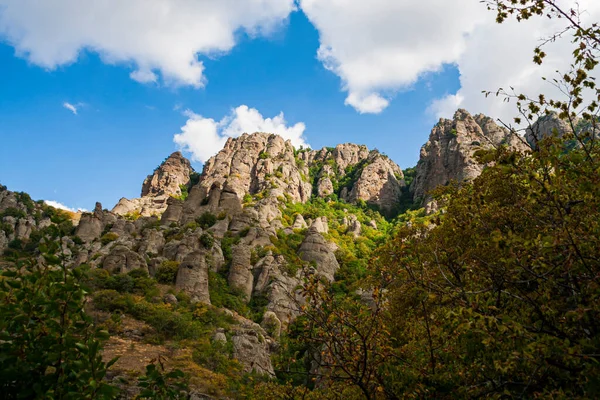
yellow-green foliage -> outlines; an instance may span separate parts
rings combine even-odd
[[[347,290],[346,285],[354,282],[365,273],[367,264],[372,252],[389,238],[394,226],[376,211],[339,201],[327,201],[317,197],[306,203],[299,203],[287,202],[282,208],[282,221],[284,226],[291,226],[299,213],[306,219],[315,219],[319,217],[326,217],[329,225],[329,232],[324,235],[326,239],[335,243],[339,248],[335,255],[341,267],[336,278],[338,287],[343,291]],[[275,238],[271,239],[276,252],[285,256],[291,266],[290,272],[294,272],[302,263],[297,254],[297,250],[303,238],[303,232],[297,232],[287,236],[281,233]],[[361,236],[357,238],[347,232],[348,227],[342,224],[343,217],[348,217],[353,214],[361,224]],[[377,229],[370,226],[370,221],[375,221]]]
[[[153,303],[138,295],[126,293],[120,293],[115,290],[109,289],[94,292],[93,303],[97,309],[110,312],[117,311],[128,314],[137,319],[146,322],[156,330],[157,335],[154,339],[159,343],[167,339],[197,339],[209,336],[217,327],[226,328],[233,322],[232,318],[218,310],[216,307],[199,304],[191,305],[178,296],[180,300],[176,305],[164,303]]]
[[[135,221],[141,217],[141,214],[139,210],[134,210],[134,211],[127,213],[124,215],[122,216],[126,219],[131,221]]]
[[[180,263],[176,261],[164,260],[161,264],[157,269],[155,276],[155,278],[158,282],[166,284],[171,284],[175,283],[176,276],[178,272],[179,266]]]
[[[119,235],[113,232],[106,232],[101,238],[101,242],[104,246],[105,245],[118,239]]]

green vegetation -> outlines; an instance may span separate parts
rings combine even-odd
[[[103,269],[93,269],[87,274],[86,283],[95,290],[102,290],[107,289],[114,290],[121,293],[134,293],[143,295],[149,298],[158,294],[155,279],[151,278],[146,271],[139,269],[134,270],[127,273],[115,274],[111,274],[107,271]]]
[[[157,269],[155,276],[155,278],[159,283],[168,284],[174,284],[176,279],[179,268],[180,263],[176,261],[165,260],[161,264]]]
[[[104,234],[103,234],[101,238],[101,241],[102,245],[106,245],[118,239],[119,235],[113,232],[108,232]]]
[[[0,386],[3,398],[52,398],[61,399],[72,398],[111,399],[116,397],[118,390],[103,381],[107,371],[115,360],[104,363],[100,353],[102,344],[108,337],[108,333],[95,327],[90,317],[84,312],[85,290],[81,283],[84,273],[82,268],[69,269],[59,264],[59,258],[55,255],[59,248],[57,242],[50,241],[43,245],[44,257],[49,266],[41,266],[35,261],[21,261],[10,267],[5,268],[0,274],[0,358]]]
[[[124,215],[123,216],[126,220],[133,221],[135,221],[141,217],[141,214],[139,210],[134,210],[134,211],[127,213]]]
[[[179,186],[181,194],[178,196],[173,196],[176,198],[182,201],[185,201],[187,198],[189,194],[188,191],[188,185],[181,184]]]
[[[202,229],[207,229],[213,226],[217,221],[217,217],[213,214],[209,212],[204,212],[202,215],[196,218],[196,221],[198,224]]]
[[[188,393],[189,387],[187,383],[185,374],[179,370],[165,371],[162,357],[159,355],[157,361],[146,366],[146,373],[138,379],[138,386],[142,389],[137,398],[142,399],[154,399],[158,400],[169,399],[189,399]]]
[[[212,249],[215,241],[213,235],[210,233],[203,233],[200,238],[200,242],[206,250],[207,249]]]
[[[201,176],[201,174],[195,171],[194,171],[190,174],[190,178],[189,187],[190,188],[198,184]]]

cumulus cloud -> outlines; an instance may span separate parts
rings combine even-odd
[[[551,44],[548,49],[549,57],[541,67],[536,67],[532,61],[533,50],[542,39],[560,30],[565,21],[537,18],[521,23],[509,21],[501,25],[495,24],[495,15],[477,0],[427,0],[423,1],[395,0],[356,1],[352,0],[299,0],[300,7],[319,31],[320,43],[317,55],[325,67],[341,78],[343,89],[348,93],[345,103],[361,113],[378,113],[385,109],[396,92],[409,88],[424,75],[440,71],[446,63],[455,65],[460,73],[460,90],[434,102],[429,110],[437,116],[451,116],[458,107],[506,119],[514,113],[514,103],[504,103],[501,98],[484,98],[482,91],[513,87],[518,91],[534,95],[538,93],[556,94],[555,90],[539,78],[544,75],[553,78],[557,69],[563,71],[568,68],[572,49],[568,38]],[[584,20],[597,22],[600,18],[600,0],[579,0]],[[562,0],[561,5],[567,8],[575,4],[575,0]]]
[[[63,105],[63,107],[70,111],[75,115],[77,115],[78,111],[78,110],[77,106],[72,104],[68,102],[64,102]]]
[[[306,15],[319,31],[320,43],[317,56],[323,65],[341,78],[344,91],[348,92],[346,103],[362,113],[379,113],[388,106],[389,100],[396,91],[408,88],[426,73],[439,71],[444,64],[456,62],[465,49],[467,36],[487,17],[493,19],[486,11],[485,6],[474,0],[431,0],[425,1],[389,0],[356,1],[352,0],[300,0],[299,4]]]
[[[124,63],[133,67],[131,78],[141,82],[155,82],[158,78],[157,71],[167,83],[202,87],[205,82],[203,63],[198,60],[198,54],[213,56],[230,50],[235,44],[235,33],[241,30],[252,36],[267,35],[280,25],[294,8],[294,0],[88,0],[84,1],[78,0],[0,0],[0,35],[15,47],[17,54],[35,64],[49,69],[75,62],[83,50],[97,52],[107,63]]]
[[[542,92],[549,98],[564,98],[560,91],[548,82],[541,79],[542,76],[551,79],[560,77],[556,71],[568,72],[572,57],[573,45],[568,35],[552,43],[548,43],[544,49],[548,55],[541,66],[535,65],[532,61],[534,48],[541,43],[541,39],[549,37],[566,26],[564,20],[541,18],[534,18],[521,23],[511,20],[500,25],[491,22],[478,26],[466,40],[465,50],[457,60],[457,64],[460,74],[460,89],[455,93],[434,101],[430,109],[437,117],[450,117],[459,106],[473,113],[482,113],[493,116],[509,123],[517,112],[514,102],[505,102],[502,97],[492,96],[486,99],[482,93],[483,90],[495,92],[499,87],[509,91],[512,85],[516,92],[535,97]],[[579,0],[583,21],[600,21],[600,3],[596,0]],[[573,1],[563,1],[563,6],[573,5]],[[600,70],[595,72],[596,78],[600,78]]]
[[[44,203],[52,207],[72,212],[85,212],[88,210],[81,208],[76,208],[78,209],[71,208],[59,202],[51,200],[44,200]]]
[[[278,134],[285,139],[289,139],[296,148],[300,146],[309,147],[304,138],[305,124],[300,122],[289,127],[284,117],[283,111],[273,118],[266,118],[256,109],[241,104],[228,115],[217,121],[211,118],[206,118],[189,110],[183,112],[188,118],[180,133],[174,135],[174,141],[182,150],[190,153],[195,161],[204,162],[223,148],[227,138],[239,136],[244,133],[265,132]]]

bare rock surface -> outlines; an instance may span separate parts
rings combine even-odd
[[[428,142],[421,148],[420,159],[416,167],[416,175],[410,189],[413,197],[431,211],[436,207],[431,202],[430,191],[453,180],[459,182],[471,180],[480,175],[484,167],[475,160],[474,155],[476,150],[495,146],[506,145],[512,148],[525,151],[527,147],[522,141],[512,135],[505,129],[497,125],[491,118],[481,115],[471,116],[467,111],[459,109],[451,120],[441,118],[431,132]]]
[[[329,281],[333,281],[335,273],[339,268],[339,264],[334,254],[331,250],[324,238],[314,225],[309,229],[305,238],[300,247],[298,252],[301,259],[310,263],[315,263],[317,272],[326,277]]]
[[[176,288],[185,292],[190,295],[192,302],[200,302],[206,304],[210,304],[210,299],[208,279],[208,273],[209,267],[206,261],[206,253],[203,251],[196,251],[187,255],[180,264],[176,279]]]
[[[113,213],[120,215],[139,213],[143,216],[160,215],[166,210],[169,203],[169,199],[174,196],[177,197],[182,195],[181,186],[187,186],[190,181],[190,176],[193,172],[189,161],[178,151],[173,153],[155,169],[153,173],[147,176],[142,185],[141,196],[140,198],[131,199],[121,198],[117,204],[112,210]]]
[[[231,338],[233,346],[233,357],[242,363],[244,372],[255,372],[261,374],[274,376],[275,374],[270,357],[270,350],[269,345],[264,335],[253,329],[240,329]]]

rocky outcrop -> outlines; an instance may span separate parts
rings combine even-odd
[[[363,201],[378,208],[385,214],[391,215],[397,207],[402,192],[401,188],[405,185],[401,169],[386,156],[375,150],[370,151],[366,146],[348,143],[339,145],[334,148],[324,148],[320,150],[301,151],[297,157],[312,170],[318,170],[315,181],[314,193],[318,196],[324,198],[336,193],[340,199],[352,203]]]
[[[315,226],[313,225],[307,232],[306,236],[301,245],[298,252],[300,257],[302,260],[310,263],[314,263],[317,272],[326,278],[330,281],[333,281],[335,273],[339,268],[339,264],[334,254],[331,250],[323,236],[319,232]]]
[[[76,231],[76,235],[80,238],[87,243],[91,242],[96,239],[100,238],[104,228],[105,224],[103,220],[104,218],[104,213],[102,209],[102,205],[97,202],[93,213],[85,213],[81,216],[79,224]]]
[[[191,297],[192,302],[200,302],[206,304],[210,304],[210,300],[208,276],[209,267],[206,261],[206,253],[203,251],[196,251],[187,255],[180,264],[176,279],[176,288],[185,292]]]
[[[206,162],[199,183],[192,189],[183,209],[183,222],[189,221],[207,211],[218,213],[224,211],[233,214],[242,211],[242,201],[248,196],[252,195],[275,198],[289,196],[292,201],[304,202],[310,198],[312,187],[303,177],[304,173],[296,163],[293,146],[279,135],[264,133],[244,134],[237,138],[230,138],[221,151]]]
[[[263,334],[253,329],[242,329],[235,332],[231,339],[233,346],[233,357],[241,362],[244,372],[255,372],[261,374],[274,376],[275,374],[271,361],[269,344]]]
[[[473,117],[467,111],[460,109],[455,114],[452,120],[441,119],[432,130],[428,141],[421,149],[420,158],[416,168],[416,174],[410,189],[414,199],[421,202],[429,211],[433,211],[436,205],[431,202],[430,191],[439,186],[445,185],[452,181],[458,182],[471,180],[480,175],[484,167],[474,159],[474,152],[479,149],[503,145],[519,150],[527,151],[527,146],[518,138],[511,135],[509,131],[499,126],[490,118],[480,114]]]
[[[367,158],[366,166],[362,170],[360,175],[349,192],[347,199],[350,202],[355,203],[360,200],[363,200],[370,204],[377,206],[384,214],[391,215],[399,202],[402,191],[400,190],[404,185],[403,174],[400,168],[386,156],[374,151]]]
[[[147,273],[148,269],[145,259],[137,253],[132,251],[127,247],[123,245],[116,245],[104,259],[101,266],[112,273],[127,273],[136,269],[144,269]]]
[[[112,212],[119,215],[124,215],[138,213],[143,216],[160,215],[166,210],[169,203],[169,199],[174,196],[178,197],[182,195],[181,187],[189,185],[190,179],[190,175],[194,172],[190,165],[190,162],[178,151],[173,153],[158,167],[154,170],[153,174],[147,176],[142,185],[141,196],[140,198],[131,199],[121,198],[117,204],[113,209]]]
[[[229,286],[242,293],[246,301],[249,301],[251,297],[253,288],[253,279],[251,260],[251,247],[241,244],[234,247],[228,281]]]
[[[557,113],[554,112],[541,117],[526,130],[525,138],[527,142],[533,149],[537,148],[537,142],[543,138],[552,136],[561,137],[568,133],[573,133],[573,130],[569,121],[559,118]],[[576,120],[572,122],[576,128],[580,120]]]
[[[181,186],[187,186],[190,180],[190,176],[194,171],[191,166],[189,160],[182,155],[178,150],[169,156],[160,166],[156,168],[154,172],[145,179],[142,186],[141,197],[156,197],[166,195],[173,195],[177,196],[181,195]]]

